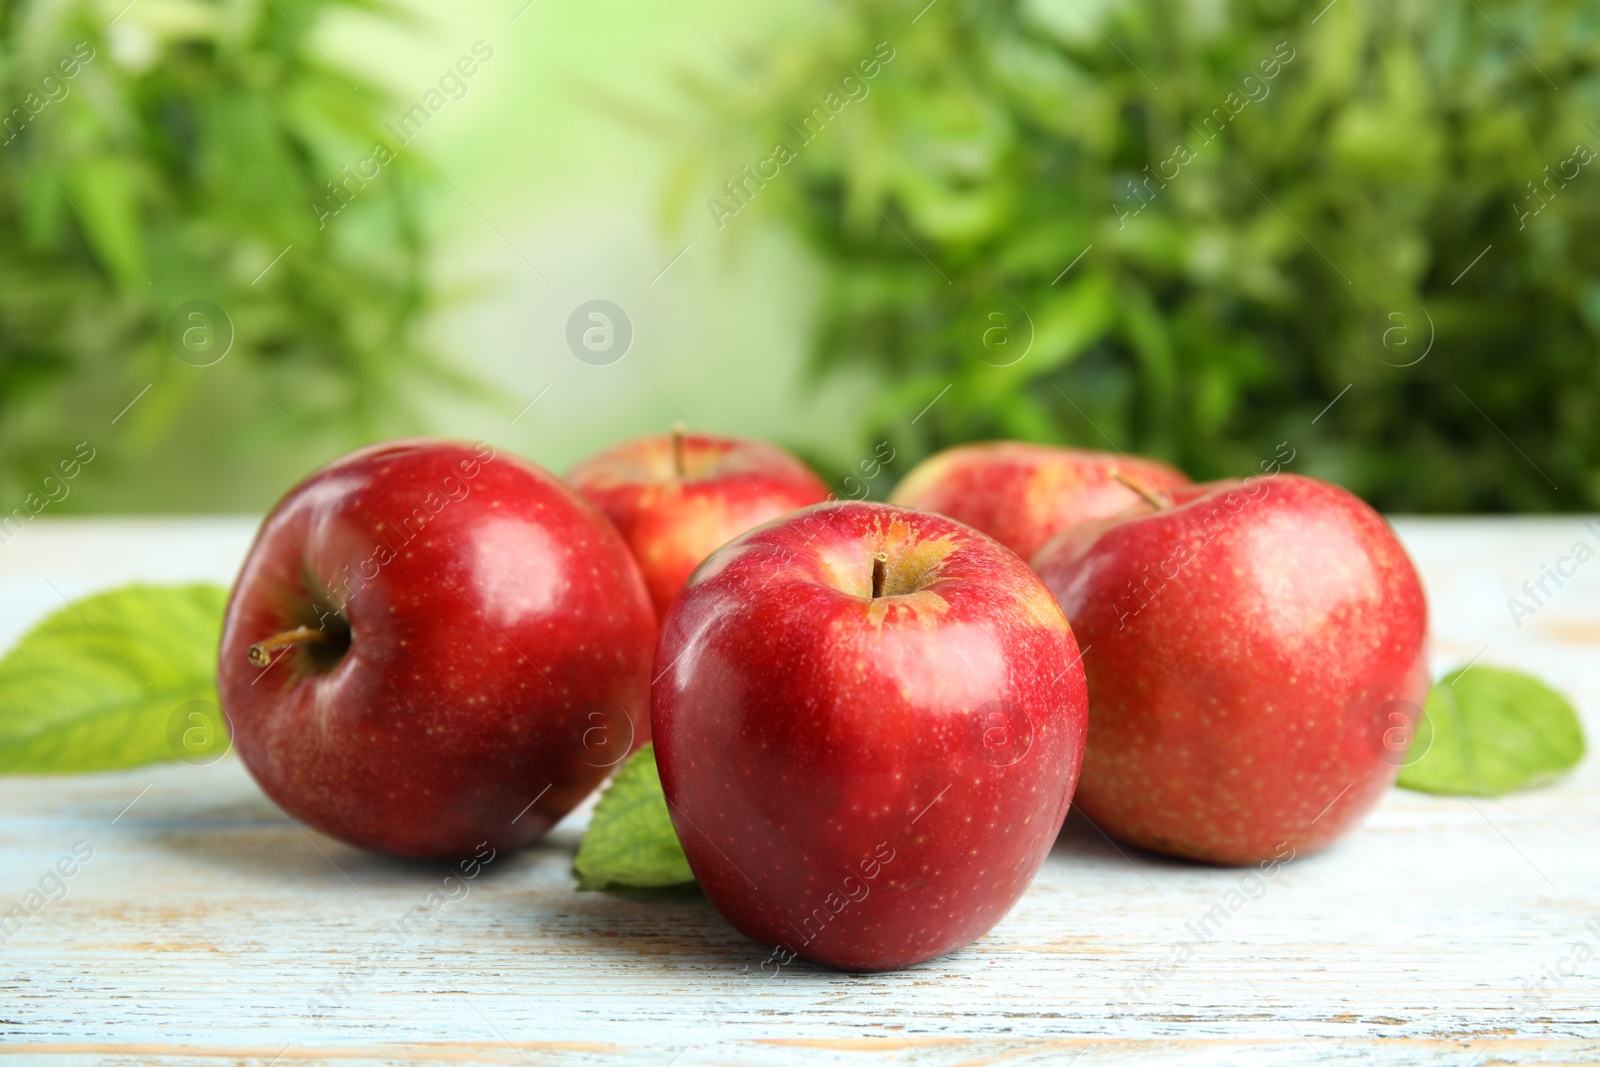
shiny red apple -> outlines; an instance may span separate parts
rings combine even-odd
[[[1044,547],[1032,564],[1057,597],[1084,648],[1092,722],[1077,804],[1100,829],[1144,847],[1216,863],[1247,865],[1320,849],[1358,824],[1394,781],[1427,693],[1427,607],[1418,574],[1387,523],[1360,499],[1337,486],[1292,474],[1169,489],[1163,506],[1143,504],[1120,516],[1071,528]]]
[[[940,516],[869,502],[820,504],[761,526],[719,550],[695,572],[667,615],[658,651],[653,706],[656,753],[670,813],[695,876],[717,910],[742,933],[781,952],[854,972],[909,966],[949,952],[986,933],[1017,901],[1043,862],[1068,810],[1081,759],[1086,726],[1086,694],[1074,634],[1047,589],[1019,558],[983,534]]]
[[[1009,441],[956,446],[931,456],[909,472],[890,495],[890,503],[938,512],[983,531],[1029,560],[1047,540],[1073,524],[1115,514],[1139,502],[1140,494],[1127,483],[1152,492],[1188,483],[1185,474],[1157,460],[1111,453]]]
[[[446,859],[470,855],[485,841],[498,850],[535,841],[594,788],[630,747],[647,737],[649,681],[656,623],[638,570],[619,534],[598,511],[547,471],[486,446],[412,439],[377,445],[346,456],[298,484],[268,515],[244,563],[228,605],[219,655],[218,690],[242,759],[266,794],[288,814],[350,844],[403,857]]]
[[[687,577],[712,551],[749,529],[778,516],[829,498],[828,489],[808,467],[788,452],[760,440],[690,434],[677,431],[628,440],[580,462],[568,474],[568,481],[603,511],[623,534],[638,560],[658,616],[662,616]]]

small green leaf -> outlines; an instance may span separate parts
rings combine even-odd
[[[174,758],[197,763],[219,758],[228,748],[215,689],[215,663],[226,590],[210,585],[167,587],[132,585],[86,598],[55,612],[31,631],[0,662],[0,772],[65,773],[121,768]]]
[[[650,888],[692,883],[695,879],[671,823],[651,745],[646,744],[630,758],[599,801],[573,864],[582,889],[599,889],[615,887]]]
[[[1447,674],[1432,690],[1411,751],[1420,755],[1400,772],[1398,786],[1425,792],[1493,796],[1550,782],[1577,764],[1584,753],[1584,739],[1579,721],[1571,704],[1563,696],[1527,674],[1510,670],[1479,666]]]

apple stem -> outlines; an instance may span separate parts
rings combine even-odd
[[[671,441],[672,461],[676,478],[683,478],[686,472],[685,451],[685,426],[681,423],[676,423],[673,427],[671,433]]]
[[[1148,503],[1157,510],[1165,510],[1171,507],[1170,501],[1153,490],[1141,481],[1137,481],[1127,478],[1118,470],[1113,470],[1111,474],[1112,478],[1137,494]]]
[[[884,552],[877,552],[873,557],[871,594],[874,599],[882,597],[888,559],[888,554]]]
[[[251,663],[259,667],[267,667],[272,661],[272,653],[280,648],[291,646],[328,642],[331,636],[324,630],[302,626],[277,634],[249,646],[248,657]]]

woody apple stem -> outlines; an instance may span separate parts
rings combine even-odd
[[[680,479],[684,477],[686,472],[685,451],[685,429],[682,423],[678,423],[673,426],[671,433],[671,443],[672,459],[675,476]]]
[[[1141,481],[1135,481],[1126,477],[1119,471],[1113,470],[1111,476],[1115,480],[1136,493],[1154,508],[1158,510],[1164,510],[1172,506],[1166,498],[1155,492]]]
[[[888,556],[886,552],[879,552],[874,555],[873,560],[871,583],[871,594],[874,599],[880,598],[883,594]]]
[[[276,634],[250,646],[248,650],[248,657],[251,663],[259,667],[266,667],[271,663],[272,653],[281,648],[306,644],[323,643],[330,640],[329,634],[324,630],[302,626],[294,629]]]

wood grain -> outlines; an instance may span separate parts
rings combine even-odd
[[[498,857],[475,879],[448,884],[444,867],[368,857],[290,823],[257,791],[236,759],[79,777],[0,778],[0,916],[20,902],[79,841],[94,854],[0,949],[0,1055],[35,1064],[763,1064],[915,1065],[1038,1064],[1567,1064],[1600,1062],[1600,769],[1592,756],[1556,787],[1491,801],[1392,793],[1360,832],[1244,893],[1238,872],[1200,867],[1113,845],[1074,816],[1033,888],[993,934],[953,956],[897,974],[853,977],[795,963],[774,974],[766,950],[737,936],[696,892],[623,895],[579,892],[569,870],[586,809],[531,851]],[[1592,739],[1600,722],[1600,562],[1587,564],[1517,628],[1505,601],[1581,536],[1600,542],[1576,520],[1399,520],[1431,592],[1437,669],[1472,660],[1530,668],[1575,697]],[[68,596],[134,579],[228,581],[254,527],[250,521],[39,522],[0,550],[0,642],[9,642]],[[1181,941],[1193,942],[1183,963],[1164,967]]]

